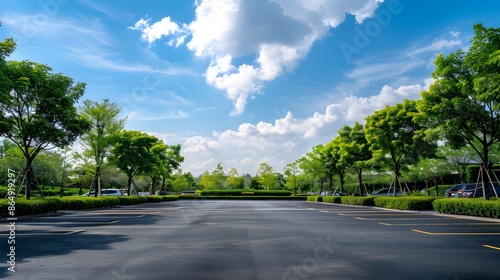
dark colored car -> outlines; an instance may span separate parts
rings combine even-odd
[[[483,197],[483,189],[481,185],[480,186],[479,184],[477,189],[466,190],[461,193],[461,197],[466,198],[479,198]],[[487,186],[488,192],[488,196],[496,196],[500,195],[500,185],[494,185],[488,184]]]
[[[469,194],[470,194],[479,189],[481,189],[481,184],[478,184],[473,183],[469,184],[463,184],[463,186],[456,191],[455,196],[457,198],[461,198],[465,197]]]
[[[475,187],[470,187],[477,185],[474,183],[461,183],[463,184],[459,184],[453,185],[449,190],[448,188],[445,192],[445,197],[447,198],[451,198],[456,197],[457,192],[466,188],[471,188],[473,189]]]
[[[383,188],[381,189],[373,192],[368,196],[394,196],[394,189],[392,188]],[[400,189],[396,189],[396,196],[401,196],[403,195]]]

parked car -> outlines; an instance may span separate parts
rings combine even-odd
[[[337,191],[325,191],[321,193],[321,195],[326,196],[345,196],[345,194]]]
[[[182,191],[181,194],[186,195],[196,195],[196,191],[194,190],[184,190],[186,191]]]
[[[462,198],[467,196],[474,192],[476,190],[481,189],[481,184],[477,184],[474,183],[470,184],[465,184],[456,191],[455,196],[457,198]]]
[[[472,185],[474,186],[477,184],[471,183],[461,183],[463,184],[458,184],[454,185],[450,188],[445,191],[445,197],[447,198],[451,198],[455,197],[458,191],[462,189],[464,189],[468,186]]]
[[[483,189],[481,185],[480,186],[479,184],[477,189],[466,190],[461,193],[461,197],[466,198],[479,198],[483,197]],[[488,196],[493,196],[500,195],[500,185],[494,185],[488,184]]]
[[[392,188],[382,188],[369,194],[369,196],[394,196],[394,189]],[[396,196],[402,196],[403,194],[401,190],[400,189],[396,189]]]
[[[101,189],[101,196],[121,196],[124,194],[118,189]],[[86,196],[91,197],[95,196],[95,192],[93,190],[92,192],[84,194],[81,196]]]

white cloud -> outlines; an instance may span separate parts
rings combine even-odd
[[[172,34],[178,33],[182,31],[178,24],[171,21],[171,18],[167,16],[159,21],[152,24],[150,24],[151,19],[141,19],[135,23],[134,27],[129,27],[129,29],[136,30],[140,30],[142,33],[141,38],[143,41],[147,41],[150,45],[155,41],[163,37],[164,36],[168,36]]]
[[[387,105],[391,105],[401,102],[405,99],[419,99],[421,92],[429,87],[433,80],[429,78],[420,84],[402,85],[396,88],[386,85],[381,88],[380,92],[369,97],[350,96],[331,104],[327,105],[322,113],[317,112],[306,118],[294,118],[292,112],[287,113],[285,117],[276,120],[272,123],[262,121],[255,124],[246,123],[242,124],[235,130],[228,130],[220,132],[213,132],[210,138],[198,136],[187,138],[182,145],[183,149],[182,153],[186,159],[183,169],[191,172],[195,175],[207,170],[211,171],[218,162],[222,162],[226,171],[234,167],[241,173],[255,174],[260,163],[265,162],[274,167],[276,171],[281,171],[285,165],[297,159],[311,149],[314,145],[327,143],[337,135],[337,131],[345,125],[351,125],[355,122],[364,123],[364,119],[375,111],[383,108]],[[212,166],[203,165],[203,169],[200,169],[200,162],[206,163],[211,158],[217,158],[217,162],[212,162]]]
[[[234,107],[230,115],[240,115],[245,109],[247,100],[262,92],[266,83],[275,79],[284,72],[292,70],[310,50],[314,42],[326,35],[330,28],[336,27],[344,21],[347,13],[354,15],[358,23],[372,16],[382,0],[329,1],[325,0],[304,1],[296,0],[222,0],[216,1],[202,0],[196,2],[195,20],[185,26],[191,37],[186,46],[198,57],[209,58],[211,62],[205,73],[207,83],[218,89],[226,91],[227,97],[233,101]],[[141,38],[147,40],[150,44],[161,37],[178,33],[184,35],[181,28],[167,17],[151,25],[148,20],[140,19],[133,28],[143,31]],[[236,58],[248,58],[249,55],[254,58],[252,63],[233,64]],[[187,37],[169,40],[167,44],[173,46],[181,45]]]

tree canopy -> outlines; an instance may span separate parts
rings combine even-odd
[[[441,137],[454,148],[459,148],[467,145],[473,148],[485,165],[490,161],[489,155],[491,147],[500,140],[500,28],[486,28],[481,24],[476,24],[474,28],[474,36],[471,41],[472,45],[466,53],[460,49],[448,55],[440,54],[435,61],[436,70],[431,74],[435,81],[428,90],[422,92],[419,107],[423,118],[427,118],[434,134]],[[483,192],[486,199],[487,192]]]
[[[16,144],[21,150],[26,159],[27,184],[26,189],[26,199],[30,198],[30,176],[33,160],[41,150],[55,147],[62,147],[70,145],[86,130],[90,127],[90,123],[78,114],[75,105],[84,93],[85,89],[85,83],[75,83],[72,78],[59,74],[52,73],[52,69],[48,66],[28,61],[9,61],[4,69],[4,74],[9,82],[7,100],[1,103],[3,128],[2,135]]]

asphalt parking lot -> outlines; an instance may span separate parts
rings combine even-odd
[[[480,219],[435,214],[431,212],[404,212],[375,208],[292,201],[184,201],[135,205],[85,211],[68,211],[45,217],[21,218],[16,221],[15,238],[15,272],[9,271],[8,221],[4,220],[0,238],[0,278],[19,279],[227,279],[284,279],[293,280],[316,279],[500,279],[500,220]]]

